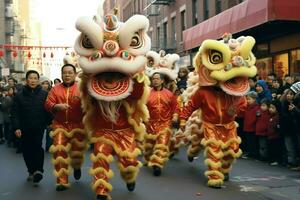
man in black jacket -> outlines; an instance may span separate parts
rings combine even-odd
[[[16,95],[13,100],[12,113],[12,117],[13,129],[17,137],[21,138],[21,146],[25,163],[27,167],[29,175],[27,179],[29,181],[33,181],[34,184],[38,184],[43,177],[44,151],[42,145],[43,134],[44,130],[51,119],[50,114],[46,111],[44,107],[44,103],[47,97],[47,92],[43,90],[39,83],[39,73],[33,70],[29,70],[26,74],[26,84],[22,90],[18,93]]]

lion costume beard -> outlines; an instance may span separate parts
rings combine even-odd
[[[110,102],[98,100],[98,104],[104,118],[114,123],[116,123],[119,117],[119,109],[122,103],[121,101],[112,101]]]

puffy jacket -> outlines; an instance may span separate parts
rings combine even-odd
[[[41,130],[45,129],[48,124],[50,123],[51,119],[51,114],[47,112],[44,107],[44,103],[47,97],[47,92],[43,90],[40,85],[33,89],[26,85],[24,88],[13,97],[12,114],[12,124],[14,130],[20,129],[26,132],[30,132],[33,130]]]

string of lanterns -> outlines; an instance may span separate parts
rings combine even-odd
[[[59,50],[63,50],[67,51],[71,49],[72,49],[72,47],[64,46],[26,46],[18,45],[4,44],[0,44],[0,57],[2,57],[5,55],[4,50],[4,49],[8,49],[11,50],[11,54],[13,58],[16,58],[18,56],[18,52],[21,52],[21,54],[23,57],[26,51],[27,53],[27,57],[29,60],[32,56],[32,51],[43,51],[43,53],[41,54],[43,58],[46,58],[47,56],[47,51],[51,50],[50,54],[48,53],[50,57],[50,58],[54,58],[54,56],[55,56],[53,51]],[[67,52],[66,51],[66,55],[70,54]],[[74,52],[70,53],[72,54],[74,54]]]

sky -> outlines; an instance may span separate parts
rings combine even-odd
[[[92,16],[96,14],[98,6],[100,1],[98,0],[36,0],[36,5],[37,11],[36,11],[38,19],[40,19],[42,26],[42,44],[45,46],[52,46],[56,45],[61,46],[73,46],[75,40],[79,33],[75,28],[75,23],[77,19],[81,16]]]

